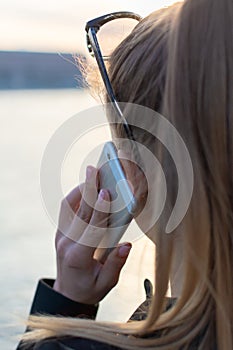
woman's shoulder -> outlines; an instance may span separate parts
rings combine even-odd
[[[86,350],[88,349],[93,350],[118,350],[122,349],[99,341],[96,341],[88,339],[73,337],[65,337],[63,338],[46,340],[38,343],[34,346],[33,350]]]

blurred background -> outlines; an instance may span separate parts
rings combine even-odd
[[[120,0],[102,1],[98,2],[91,0],[84,3],[77,0],[42,0],[38,1],[22,0],[0,0],[0,101],[1,139],[0,158],[1,162],[0,181],[0,233],[1,237],[0,250],[1,261],[0,268],[0,297],[1,301],[0,326],[0,348],[7,350],[14,349],[23,330],[38,279],[42,277],[55,277],[55,263],[54,238],[55,226],[47,215],[42,203],[40,191],[40,164],[46,145],[57,128],[73,115],[97,104],[87,89],[83,87],[81,73],[74,63],[73,55],[84,57],[88,55],[86,47],[84,27],[88,20],[112,11],[129,10],[145,16],[154,10],[174,2],[168,0],[126,1]],[[120,283],[103,302],[99,310],[98,319],[126,320],[140,301],[144,300],[143,281],[145,277],[149,277],[153,274],[152,263],[153,259],[152,244],[144,237],[135,242],[129,261],[122,274]],[[137,230],[137,226],[132,225],[131,230]]]

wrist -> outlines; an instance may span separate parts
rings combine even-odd
[[[84,294],[86,295],[81,295],[76,292],[78,291],[73,292],[68,290],[62,286],[62,282],[61,284],[58,279],[56,279],[53,286],[54,291],[55,291],[60,294],[74,302],[86,305],[94,306],[98,306],[100,299],[96,298],[92,298],[90,295],[88,299],[87,297],[87,293]]]

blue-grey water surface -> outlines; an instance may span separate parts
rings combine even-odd
[[[1,144],[0,153],[1,166],[0,177],[0,216],[1,234],[0,254],[1,258],[0,271],[0,299],[1,303],[0,322],[0,349],[9,350],[15,348],[18,338],[24,329],[23,321],[27,318],[31,302],[38,279],[42,277],[55,277],[55,265],[54,236],[55,227],[48,217],[43,207],[40,191],[40,165],[44,150],[50,138],[56,129],[71,116],[78,112],[95,105],[96,103],[88,92],[80,90],[66,90],[0,91]],[[153,256],[151,252],[152,246],[148,239],[142,238],[134,243],[130,258],[121,275],[120,283],[105,299],[101,304],[98,315],[98,319],[111,320],[126,320],[138,303],[144,299],[142,284],[143,279],[152,275]],[[148,253],[141,257],[146,247]],[[132,225],[131,230],[137,230],[136,226]]]

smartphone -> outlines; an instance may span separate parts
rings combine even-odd
[[[105,235],[95,253],[95,258],[100,261],[104,262],[108,255],[121,239],[126,230],[133,218],[137,206],[137,202],[135,197],[127,180],[123,169],[117,154],[117,150],[113,142],[109,141],[104,144],[97,166],[99,174],[99,189],[103,188],[108,190],[110,194],[110,212],[108,220],[108,229]]]

